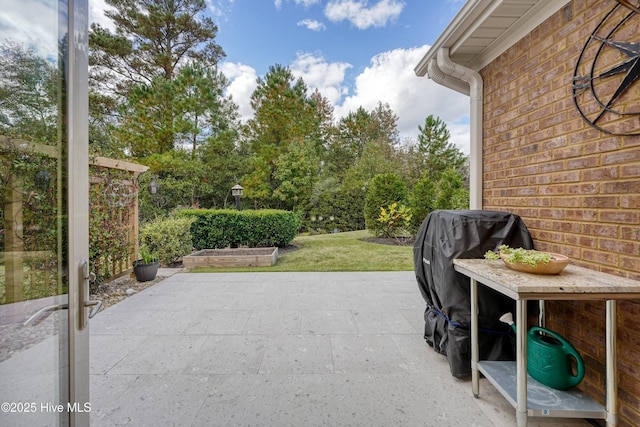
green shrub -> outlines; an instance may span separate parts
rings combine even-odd
[[[296,213],[280,210],[249,210],[245,211],[225,210],[211,210],[200,209],[180,211],[180,215],[196,218],[191,227],[191,233],[193,237],[193,244],[196,249],[218,249],[225,248],[231,245],[247,245],[251,247],[274,246],[284,247],[290,243],[296,236],[300,221]]]
[[[143,226],[140,231],[141,253],[146,252],[155,256],[163,264],[170,264],[175,262],[181,257],[190,254],[193,249],[192,237],[190,229],[194,218],[183,216],[176,217],[159,218],[148,223]]]
[[[378,220],[380,213],[380,209],[388,206],[395,202],[404,203],[407,196],[407,190],[406,186],[400,177],[393,173],[377,175],[370,180],[365,198],[365,202],[364,213],[366,228],[377,235],[380,232],[382,225]]]
[[[399,237],[408,234],[408,230],[412,216],[409,208],[403,205],[397,206],[399,205],[395,202],[385,208],[383,206],[380,210],[380,215],[377,221],[380,223],[381,227],[377,236],[386,237]]]
[[[335,229],[339,232],[361,230],[365,228],[363,212],[364,204],[364,190],[360,189],[347,189],[338,182],[337,178],[329,178],[316,184],[313,191],[310,202],[311,205],[304,223],[302,225],[302,230],[313,232],[320,232],[322,231],[331,232]],[[322,217],[322,222],[318,219]]]
[[[442,175],[437,186],[437,195],[435,201],[435,209],[468,209],[469,203],[469,190],[464,186],[463,177],[460,173],[453,169],[447,169]]]
[[[428,176],[424,176],[420,181],[418,181],[409,195],[409,207],[411,208],[412,216],[410,229],[413,234],[417,233],[420,226],[429,213],[434,210],[436,195],[436,185],[430,180]]]

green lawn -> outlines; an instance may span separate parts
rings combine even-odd
[[[214,268],[204,268],[193,270],[199,272],[209,272],[238,271],[249,272],[262,271],[271,272],[294,271],[312,271],[316,272],[327,271],[409,271],[413,270],[413,250],[411,246],[401,246],[385,245],[366,242],[361,239],[372,236],[367,230],[341,233],[297,237],[292,243],[300,248],[281,256],[275,265],[270,267]]]

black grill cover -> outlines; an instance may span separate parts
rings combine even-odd
[[[419,288],[426,302],[425,321],[425,339],[434,350],[447,356],[452,375],[459,378],[471,375],[470,359],[470,279],[453,269],[453,260],[457,258],[482,258],[487,250],[494,250],[502,244],[529,249],[533,249],[533,241],[524,223],[519,216],[505,212],[474,210],[463,211],[439,210],[429,214],[419,229],[414,246],[414,267]],[[478,313],[480,360],[514,360],[514,344],[507,325],[499,321],[499,317],[506,312],[515,313],[515,301],[485,286],[478,286]]]

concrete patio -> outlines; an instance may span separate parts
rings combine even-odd
[[[481,381],[481,398],[472,397],[470,381],[452,378],[446,358],[434,352],[422,339],[424,302],[418,290],[413,272],[383,272],[375,273],[224,273],[210,274],[178,273],[100,313],[91,321],[91,424],[95,426],[514,426],[516,413],[488,382]],[[588,426],[587,421],[539,418],[530,420],[529,426]]]

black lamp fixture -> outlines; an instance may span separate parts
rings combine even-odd
[[[48,171],[44,170],[41,170],[36,173],[35,178],[35,184],[38,189],[42,191],[47,191],[50,185],[51,179],[51,175]]]
[[[240,199],[243,193],[243,187],[239,184],[237,184],[231,188],[232,195],[233,195],[235,199],[236,208],[239,212],[240,208]]]
[[[152,176],[151,180],[148,186],[148,191],[149,189],[150,194],[157,194],[158,191],[160,186],[159,185],[155,177],[156,176]]]

